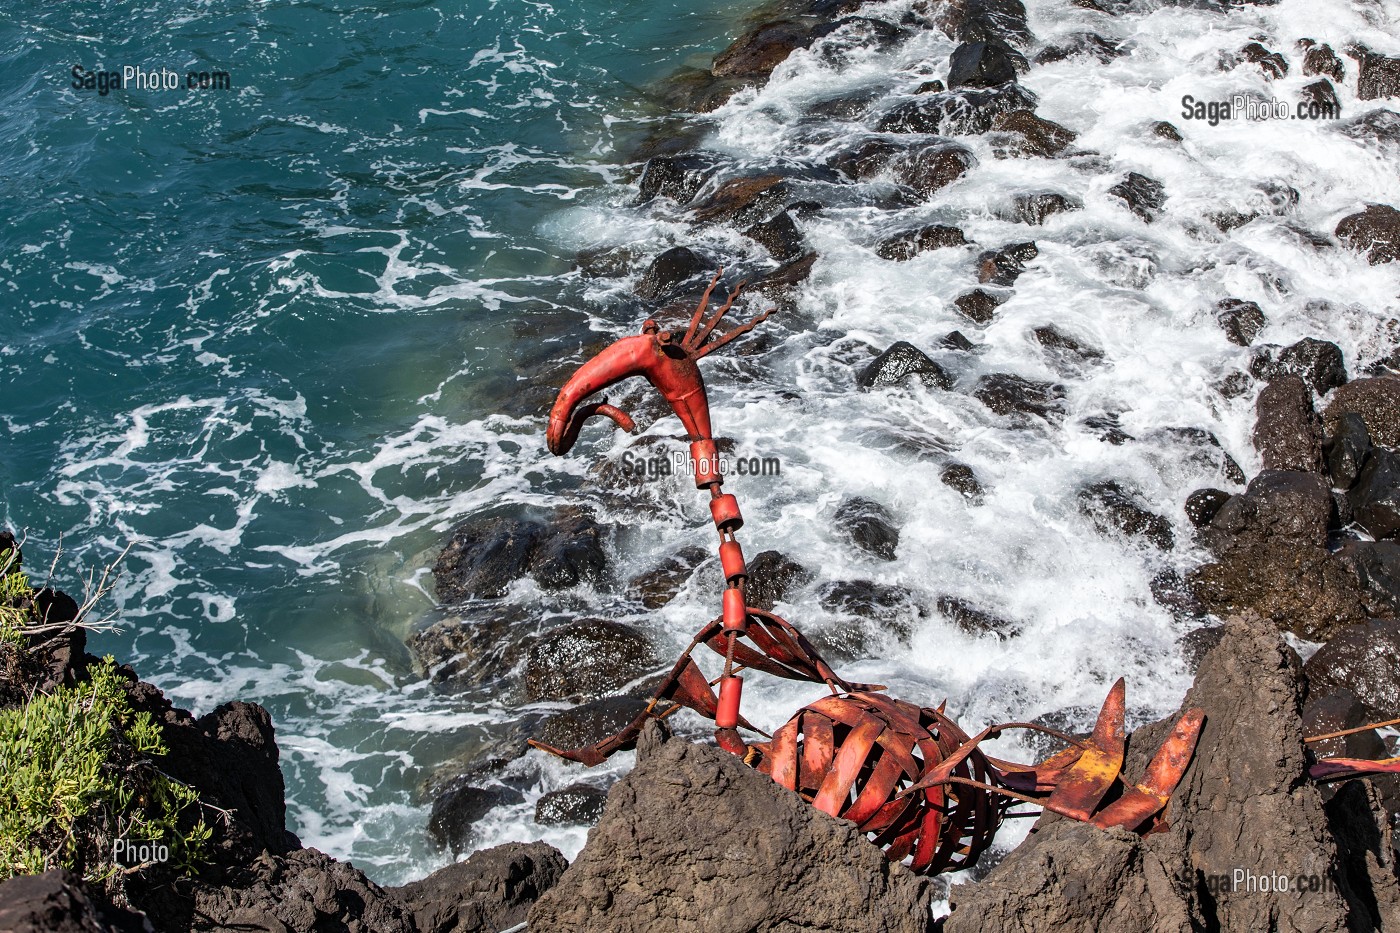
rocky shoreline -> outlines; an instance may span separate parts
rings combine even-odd
[[[489,848],[401,888],[385,888],[289,834],[273,722],[258,704],[229,703],[195,719],[123,667],[131,704],[160,723],[170,748],[158,765],[227,817],[213,822],[213,858],[195,879],[157,871],[132,875],[121,906],[64,870],[0,883],[0,930],[260,930],[455,933],[519,930],[698,930],[963,931],[1276,929],[1357,931],[1400,926],[1400,877],[1392,828],[1400,808],[1400,784],[1389,778],[1318,787],[1303,777],[1314,756],[1385,757],[1395,741],[1371,729],[1307,746],[1302,737],[1348,729],[1400,714],[1400,353],[1390,347],[1350,379],[1336,344],[1311,338],[1286,346],[1256,344],[1268,314],[1256,302],[1227,297],[1210,314],[1250,361],[1218,386],[1222,399],[1258,391],[1254,437],[1264,469],[1249,480],[1208,431],[1181,435],[1242,492],[1199,488],[1180,504],[1211,559],[1186,575],[1154,580],[1154,596],[1192,628],[1181,648],[1199,668],[1184,704],[1208,713],[1196,758],[1167,810],[1171,830],[1144,838],[1043,816],[1027,841],[969,885],[946,886],[890,864],[848,825],[824,816],[728,755],[649,726],[634,771],[609,789],[583,782],[545,795],[535,809],[538,823],[594,826],[574,864],[543,842]],[[978,168],[959,136],[995,137],[1000,159],[1087,157],[1072,130],[1036,115],[1036,98],[1017,81],[1032,68],[1081,55],[1108,62],[1123,50],[1094,32],[1053,47],[1035,40],[1020,0],[922,2],[898,22],[861,14],[861,0],[818,0],[777,7],[701,71],[678,74],[662,95],[672,109],[703,115],[766,77],[797,48],[837,57],[852,49],[892,46],[918,30],[938,29],[959,44],[952,60],[891,105],[858,96],[816,102],[812,114],[868,114],[870,134],[833,150],[827,163],[748,167],[694,145],[694,127],[675,120],[639,149],[638,200],[698,230],[725,226],[747,245],[723,256],[697,242],[645,257],[622,249],[578,257],[582,276],[635,281],[636,310],[666,323],[686,316],[715,266],[786,309],[785,328],[805,326],[792,297],[819,261],[802,223],[837,204],[895,209],[922,201]],[[445,616],[409,639],[422,675],[444,691],[501,695],[510,706],[566,701],[567,710],[522,715],[515,733],[435,779],[429,833],[450,852],[475,849],[474,824],[518,793],[498,776],[531,737],[561,747],[585,745],[618,730],[639,712],[661,654],[644,631],[610,620],[576,617],[566,596],[578,584],[609,586],[648,610],[665,606],[686,583],[714,570],[693,548],[633,576],[613,564],[609,542],[619,531],[585,508],[495,509],[455,527],[433,571]],[[1063,386],[1006,372],[959,383],[956,360],[979,347],[957,330],[935,348],[900,341],[847,360],[857,390],[964,392],[1001,417],[1056,424],[1066,417]],[[929,606],[899,586],[860,579],[821,584],[820,601],[852,624],[807,634],[834,659],[863,657],[879,636],[907,631],[933,608],[975,637],[1015,638],[1019,624],[948,594]],[[893,233],[871,247],[890,263],[951,248],[967,253],[967,287],[950,300],[973,335],[993,319],[1040,254],[1034,240],[981,244],[943,222]],[[1226,66],[1317,76],[1306,92],[1322,100],[1350,81],[1363,101],[1400,95],[1400,62],[1356,47],[1338,52],[1299,36],[1295,49],[1251,44]],[[1084,486],[1078,506],[1099,531],[1167,552],[1180,544],[1172,522],[1113,480]],[[92,658],[80,628],[33,640],[42,669],[6,675],[0,702],[83,680]],[[1400,211],[1375,204],[1312,236],[1317,249],[1354,249],[1376,264],[1400,260]],[[836,525],[871,560],[891,561],[900,541],[899,521],[877,501],[846,497]],[[816,580],[814,570],[775,550],[751,559],[750,601],[765,610]],[[1153,177],[1129,172],[1105,194],[1150,224],[1172,193]],[[1034,333],[1047,358],[1067,372],[1096,363],[1103,351],[1050,323]],[[1025,191],[1007,205],[1008,217],[1032,226],[1084,205],[1055,192]],[[521,363],[531,387],[512,402],[529,416],[544,412],[563,366],[540,359]],[[1125,772],[1136,778],[1175,715],[1134,732]],[[949,459],[941,478],[974,507],[986,490],[972,468]],[[1238,870],[1304,880],[1304,890],[1235,892]],[[526,616],[501,598],[518,580],[532,581],[552,611]],[[597,474],[614,496],[628,498],[634,480],[609,466]],[[1201,221],[1223,233],[1254,218],[1231,208]],[[1350,125],[1355,134],[1397,134],[1396,123],[1369,116]],[[1107,414],[1092,426],[1108,445],[1133,439]],[[1254,215],[1288,210],[1300,194],[1275,190]],[[1076,0],[1105,18],[1128,13],[1127,3]],[[1178,128],[1160,121],[1144,129],[1167,146],[1181,141]],[[953,912],[934,923],[929,904],[946,894]],[[757,357],[775,344],[760,336],[741,352]],[[653,412],[639,395],[627,407]]]

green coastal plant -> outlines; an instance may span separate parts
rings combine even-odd
[[[125,680],[110,657],[88,667],[88,677],[78,684],[35,693],[25,702],[0,711],[0,880],[19,874],[38,873],[57,866],[65,866],[120,897],[126,877],[155,863],[183,874],[192,873],[207,856],[212,830],[202,819],[202,805],[193,789],[161,772],[153,760],[168,753],[159,724],[147,713],[132,710]],[[32,592],[22,572],[0,555],[0,652],[25,651],[25,626],[32,621],[27,604]],[[146,864],[121,857],[118,850],[160,855]]]

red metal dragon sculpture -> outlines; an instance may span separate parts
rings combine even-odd
[[[1164,808],[1191,761],[1205,715],[1198,709],[1187,710],[1153,757],[1141,782],[1126,782],[1121,773],[1125,749],[1123,679],[1113,685],[1087,740],[1025,721],[993,725],[970,737],[939,708],[923,707],[882,694],[884,687],[844,681],[795,627],[777,615],[746,605],[747,569],[736,534],[744,522],[735,495],[724,493],[705,387],[696,361],[752,329],[772,311],[710,339],[743,290],[742,282],[707,322],[704,315],[723,270],[710,282],[681,339],[647,319],[639,335],[620,339],[581,367],[564,385],[550,414],[546,441],[552,454],[568,453],[587,418],[602,414],[630,433],[633,419],[604,400],[586,404],[587,398],[631,376],[642,376],[664,397],[687,430],[695,485],[709,494],[725,586],[720,615],[699,631],[654,694],[646,710],[619,733],[586,748],[560,749],[532,740],[534,747],[590,766],[633,744],[647,721],[687,707],[715,723],[716,743],[828,814],[852,821],[891,858],[928,874],[970,867],[990,843],[1008,808],[1021,801],[1098,826],[1148,832],[1164,827]],[[802,709],[769,737],[740,714],[744,669],[828,686],[830,694]],[[985,755],[980,743],[1010,729],[1037,730],[1065,743],[1066,748],[1035,765],[1016,764]],[[1313,767],[1315,779],[1337,780],[1379,770],[1400,771],[1400,763],[1325,759]],[[709,681],[691,655],[702,643],[724,658],[721,676]],[[766,736],[767,741],[746,742],[739,729]]]

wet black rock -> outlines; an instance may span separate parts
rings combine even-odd
[[[455,853],[470,849],[476,837],[474,826],[496,807],[523,802],[524,798],[518,791],[503,787],[484,788],[472,786],[463,779],[451,782],[436,794],[429,816],[428,831],[435,843]]]
[[[1310,736],[1318,736],[1357,728],[1367,724],[1366,711],[1356,696],[1344,688],[1322,693],[1313,685],[1311,695],[1303,710],[1303,732]],[[1378,759],[1387,757],[1384,744],[1373,728],[1345,736],[1309,743],[1310,749],[1317,758],[1338,756],[1359,759]]]
[[[949,225],[935,224],[894,235],[881,242],[876,249],[876,253],[882,258],[893,261],[906,261],[921,253],[932,250],[968,245],[961,229]]]
[[[727,179],[712,192],[693,204],[693,216],[699,223],[727,222],[745,226],[768,219],[786,208],[796,200],[790,176],[778,173],[768,172]]]
[[[1196,670],[1209,652],[1222,640],[1225,629],[1224,625],[1215,624],[1193,629],[1182,636],[1178,643],[1182,655],[1190,670]]]
[[[1271,80],[1283,77],[1288,73],[1288,63],[1280,53],[1270,51],[1258,42],[1252,42],[1241,48],[1237,54],[1239,60],[1257,65],[1266,78]]]
[[[1053,45],[1049,45],[1034,56],[1035,65],[1044,65],[1082,56],[1090,56],[1105,64],[1124,54],[1119,43],[1095,33],[1079,32],[1071,35]]]
[[[891,346],[867,366],[857,377],[857,384],[863,391],[905,385],[912,379],[916,379],[928,388],[950,389],[954,381],[938,364],[917,348],[905,341],[899,341]]]
[[[1300,92],[1301,103],[1315,109],[1318,115],[1329,114],[1340,117],[1341,111],[1340,102],[1334,87],[1328,79],[1321,79],[1303,87]]]
[[[957,144],[944,142],[906,151],[895,157],[889,164],[891,174],[895,181],[913,190],[926,199],[938,191],[964,176],[977,162],[970,149]]]
[[[466,690],[501,681],[509,675],[519,662],[532,631],[532,619],[522,607],[487,604],[462,604],[453,616],[440,620],[409,637],[406,642],[417,667],[435,687],[450,692]]]
[[[840,151],[829,160],[829,165],[850,179],[858,181],[870,179],[886,169],[896,156],[906,151],[909,147],[907,142],[883,137],[873,137],[861,140]]]
[[[1310,684],[1316,692],[1323,694],[1346,689],[1357,697],[1369,716],[1376,720],[1395,718],[1397,698],[1400,694],[1400,623],[1392,619],[1368,621],[1345,630],[1330,640],[1310,658],[1304,668]]]
[[[525,653],[523,686],[526,702],[584,697],[599,697],[622,687],[657,665],[659,660],[650,642],[642,632],[621,623],[599,619],[583,619],[545,632],[530,644]]]
[[[511,582],[526,575],[531,557],[544,531],[539,523],[510,516],[487,516],[469,518],[454,529],[434,568],[438,597],[444,603],[458,602],[465,599],[502,596]]]
[[[805,246],[804,238],[788,212],[784,211],[771,219],[754,225],[744,231],[744,235],[756,241],[766,248],[773,257],[781,262],[791,261],[803,255]]]
[[[582,582],[599,583],[605,577],[608,562],[604,548],[605,529],[586,512],[571,506],[540,517],[488,513],[467,519],[456,527],[433,568],[439,599],[448,604],[475,598],[493,598],[503,596],[511,583],[529,573],[544,589],[562,589]]]
[[[810,252],[801,257],[783,265],[755,281],[749,290],[780,302],[790,300],[798,288],[810,275],[818,256],[817,252]]]
[[[1313,407],[1311,392],[1299,375],[1284,375],[1273,378],[1261,391],[1256,402],[1256,419],[1253,435],[1254,446],[1262,455],[1264,468],[1268,470],[1294,470],[1320,474],[1322,466],[1322,429]]]
[[[1303,61],[1302,72],[1304,76],[1324,75],[1340,82],[1345,79],[1345,70],[1343,62],[1329,45],[1316,43],[1311,40],[1303,40],[1300,44],[1306,48]]]
[[[964,352],[978,352],[978,345],[972,341],[959,331],[955,330],[950,332],[939,341],[942,348]]]
[[[715,159],[694,152],[680,155],[654,157],[647,162],[639,182],[639,202],[645,203],[659,196],[669,198],[681,204],[687,204],[695,197],[716,166]]]
[[[1249,539],[1226,551],[1219,560],[1190,570],[1187,580],[1196,596],[1208,610],[1221,618],[1246,611],[1257,612],[1279,627],[1311,640],[1323,640],[1366,618],[1362,597],[1355,575],[1323,547],[1286,539]]]
[[[557,883],[567,867],[567,861],[558,850],[543,842],[507,844],[475,852],[465,861],[453,863],[420,880],[401,887],[388,889],[411,911],[417,933],[475,933],[511,929],[524,921],[529,907],[545,892]]]
[[[951,463],[944,467],[940,474],[941,482],[958,492],[971,504],[981,504],[984,498],[985,491],[983,486],[976,474],[969,465],[958,463]]]
[[[701,276],[713,273],[714,265],[709,259],[684,246],[677,246],[663,252],[647,268],[633,292],[646,300],[662,302],[677,297],[681,286]]]
[[[1037,116],[1031,109],[1019,109],[997,113],[993,118],[989,128],[992,132],[1010,134],[1017,137],[1017,142],[1005,150],[1005,154],[1051,158],[1061,154],[1075,141],[1076,134],[1061,125]]]
[[[1024,56],[1002,40],[993,38],[985,40],[961,43],[951,55],[946,85],[951,88],[963,87],[988,88],[1015,81],[1018,75],[1027,71],[1029,67]]]
[[[1381,376],[1352,381],[1334,391],[1322,416],[1326,431],[1336,434],[1341,419],[1349,412],[1361,415],[1372,442],[1380,446],[1392,448],[1400,447],[1400,377]]]
[[[1392,58],[1362,50],[1359,56],[1359,69],[1357,87],[1357,97],[1362,100],[1389,98],[1400,96],[1400,58]]]
[[[1179,131],[1172,123],[1165,121],[1159,121],[1152,124],[1151,130],[1154,136],[1174,142],[1181,142],[1183,139]]]
[[[813,38],[810,26],[790,19],[760,24],[736,40],[713,60],[712,73],[718,77],[741,77],[754,78],[765,77],[795,50],[809,46]]]
[[[1232,297],[1228,297],[1219,301],[1216,311],[1216,318],[1229,341],[1239,346],[1249,346],[1266,324],[1266,319],[1259,305],[1254,302]]]
[[[1356,251],[1365,252],[1371,265],[1400,260],[1400,212],[1388,205],[1373,204],[1361,212],[1347,216],[1340,221],[1334,233],[1343,244]]]
[[[1194,526],[1199,528],[1207,526],[1225,503],[1231,498],[1230,494],[1222,490],[1211,488],[1204,488],[1192,492],[1187,498],[1184,507],[1188,518]]]
[[[1032,111],[1036,104],[1035,96],[1018,84],[1012,83],[993,89],[956,89],[945,92],[924,94],[898,105],[885,114],[877,124],[878,131],[889,133],[919,133],[944,135],[981,134],[993,129],[997,115],[1017,111]]]
[[[961,598],[946,595],[938,598],[936,605],[940,614],[968,634],[977,637],[992,636],[1002,640],[1007,640],[1021,633],[1022,627],[1021,623],[1010,621],[980,608]]]
[[[1115,446],[1120,446],[1136,439],[1122,429],[1119,415],[1115,413],[1105,413],[1084,418],[1081,424],[1101,440]]]
[[[1348,381],[1342,351],[1335,343],[1314,338],[1305,338],[1283,349],[1271,344],[1258,347],[1250,363],[1250,371],[1257,379],[1272,379],[1285,374],[1297,374],[1317,394],[1322,395]]]
[[[925,617],[927,613],[913,592],[902,586],[878,583],[867,580],[834,581],[823,585],[818,592],[818,601],[822,608],[831,613],[856,617],[878,623],[888,631],[900,637],[907,637],[911,630],[913,621]],[[849,651],[846,656],[860,656]]]
[[[1371,452],[1347,496],[1355,521],[1377,539],[1396,537],[1400,532],[1400,453],[1378,448]]]
[[[882,505],[865,497],[851,497],[843,501],[834,514],[834,523],[839,535],[846,538],[862,550],[882,560],[891,561],[895,559],[899,540],[899,533],[893,515]]]
[[[680,117],[684,114],[712,112],[725,104],[739,91],[756,83],[756,78],[741,76],[716,76],[710,70],[683,66],[661,82],[658,89],[657,102],[672,116],[657,127],[634,155],[635,160],[657,156],[679,155],[694,149],[702,140],[694,125],[687,125]]]
[[[1231,497],[1217,512],[1202,537],[1217,554],[1264,540],[1286,541],[1319,546],[1325,543],[1332,506],[1331,494],[1325,481],[1317,473],[1280,470],[1264,470],[1253,478],[1244,493]]]
[[[983,289],[975,289],[960,295],[954,299],[954,305],[957,310],[974,323],[987,324],[993,319],[995,309],[1006,300],[1004,296],[996,295]]]
[[[536,727],[531,738],[558,749],[573,749],[593,745],[620,732],[647,708],[647,700],[631,696],[616,696],[603,698],[551,714]]]
[[[1082,204],[1076,200],[1056,192],[1036,192],[1013,195],[1007,220],[1033,225],[1041,225],[1054,214],[1082,209]]]
[[[1359,541],[1346,544],[1341,550],[1340,555],[1357,576],[1361,586],[1368,610],[1374,617],[1400,617],[1400,544],[1390,541]]]
[[[607,792],[591,785],[577,783],[542,795],[536,805],[535,822],[545,826],[564,825],[594,825],[601,817],[607,801]]]
[[[1063,359],[1078,363],[1090,363],[1102,360],[1104,355],[1102,351],[1086,342],[1066,334],[1054,325],[1050,324],[1033,329],[1032,334],[1040,345]]]
[[[1034,40],[1027,22],[1026,8],[1020,0],[949,0],[945,2],[932,2],[921,0],[915,6],[915,11],[929,20],[950,38],[963,42],[998,39],[1016,46],[1024,46]]]
[[[816,578],[813,572],[803,565],[774,550],[762,552],[747,562],[748,576],[745,589],[748,606],[771,612],[775,605],[792,595]]]
[[[981,376],[972,394],[997,415],[1024,414],[1033,415],[1050,421],[1063,415],[1064,387],[1052,383],[1030,380],[1012,374],[995,373]]]
[[[1353,486],[1360,474],[1363,465],[1372,448],[1364,420],[1358,413],[1347,413],[1337,422],[1333,435],[1328,438],[1326,446],[1327,469],[1334,486],[1346,490]]]
[[[1013,285],[1025,269],[1025,265],[1034,259],[1038,254],[1038,248],[1034,242],[1023,242],[1008,245],[998,250],[988,250],[977,258],[978,278],[980,283],[1004,286]]]
[[[1161,550],[1170,550],[1174,544],[1174,536],[1170,522],[1165,518],[1152,512],[1141,505],[1115,481],[1108,480],[1086,486],[1079,494],[1080,509],[1102,533],[1116,532],[1135,538],[1142,538]]]
[[[629,592],[638,598],[647,609],[657,609],[669,603],[694,573],[697,565],[710,555],[703,549],[695,546],[688,546],[678,551],[676,555],[665,559],[660,565],[633,578],[629,584]]]
[[[1147,176],[1131,171],[1125,180],[1110,188],[1108,193],[1123,200],[1132,212],[1149,224],[1160,215],[1166,199],[1165,188],[1161,183]]]

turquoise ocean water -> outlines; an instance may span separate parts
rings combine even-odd
[[[294,830],[388,882],[418,874],[424,858],[419,762],[450,756],[461,710],[420,690],[401,643],[404,634],[432,603],[424,574],[448,524],[469,507],[482,479],[468,429],[511,396],[517,355],[542,352],[521,323],[540,315],[583,319],[577,287],[566,277],[577,246],[549,228],[559,209],[602,195],[625,151],[658,115],[643,88],[695,56],[707,62],[740,13],[719,0],[550,4],[517,0],[331,2],[45,3],[18,0],[0,14],[0,265],[0,521],[28,535],[27,551],[44,564],[62,540],[56,581],[70,591],[130,543],[123,580],[111,598],[124,627],[92,639],[200,713],[239,696],[267,704],[280,728]],[[73,66],[87,72],[226,72],[228,89],[74,88]]]

